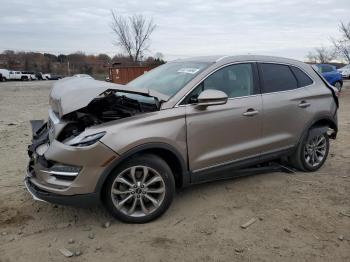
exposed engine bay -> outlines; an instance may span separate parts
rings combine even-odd
[[[63,116],[62,119],[68,123],[60,133],[57,140],[63,142],[77,136],[87,128],[87,127],[101,124],[107,122],[133,116],[138,114],[156,111],[160,110],[160,103],[156,98],[122,92],[117,92],[113,90],[108,90],[91,101],[87,106]]]

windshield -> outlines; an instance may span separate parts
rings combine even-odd
[[[157,91],[170,97],[174,95],[186,85],[190,81],[201,72],[210,65],[210,63],[196,62],[171,62],[158,67],[144,74],[132,81],[128,83],[128,86],[135,88],[144,88]]]

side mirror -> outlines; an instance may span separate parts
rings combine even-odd
[[[222,105],[227,103],[228,98],[227,94],[221,91],[212,89],[210,89],[203,91],[198,97],[198,101],[197,106],[204,107],[216,105]]]

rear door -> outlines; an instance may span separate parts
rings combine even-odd
[[[261,96],[257,91],[256,65],[253,63],[243,63],[225,66],[209,76],[187,96],[183,103],[186,107],[187,138],[189,163],[191,171],[198,171],[223,164],[234,162],[259,155],[261,151],[261,128],[262,106]],[[205,109],[198,108],[196,105],[196,99],[201,92],[207,89],[216,89],[225,92],[229,98],[227,103],[223,105],[210,106]]]
[[[261,79],[262,87],[263,114],[262,121],[262,134],[265,146],[262,154],[281,152],[294,146],[298,141],[302,132],[312,118],[313,114],[312,109],[312,95],[308,90],[307,86],[312,85],[313,81],[300,69],[296,67],[282,64],[270,63],[259,63],[259,74]]]

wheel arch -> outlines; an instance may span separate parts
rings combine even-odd
[[[328,128],[329,128],[333,130],[332,134],[331,134],[330,138],[335,139],[338,131],[338,127],[336,118],[333,118],[327,115],[323,115],[316,118],[311,121],[304,130],[299,140],[299,143],[303,138],[303,137],[307,135],[310,130],[310,129],[314,128],[318,130],[318,132],[322,132],[326,130],[327,132]]]
[[[163,143],[149,143],[137,146],[131,149],[122,155],[117,159],[110,164],[103,172],[100,177],[98,181],[95,189],[95,193],[101,194],[105,185],[105,183],[109,175],[119,166],[124,162],[129,159],[136,157],[142,154],[152,154],[157,156],[163,159],[169,166],[172,170],[177,188],[184,187],[190,183],[190,178],[185,160],[184,160],[179,152],[173,146]]]
[[[335,138],[338,131],[338,127],[336,121],[333,119],[329,117],[323,117],[313,122],[313,123],[310,127],[310,128],[315,127],[327,127],[327,126],[334,131],[334,137],[330,137],[333,138]]]

